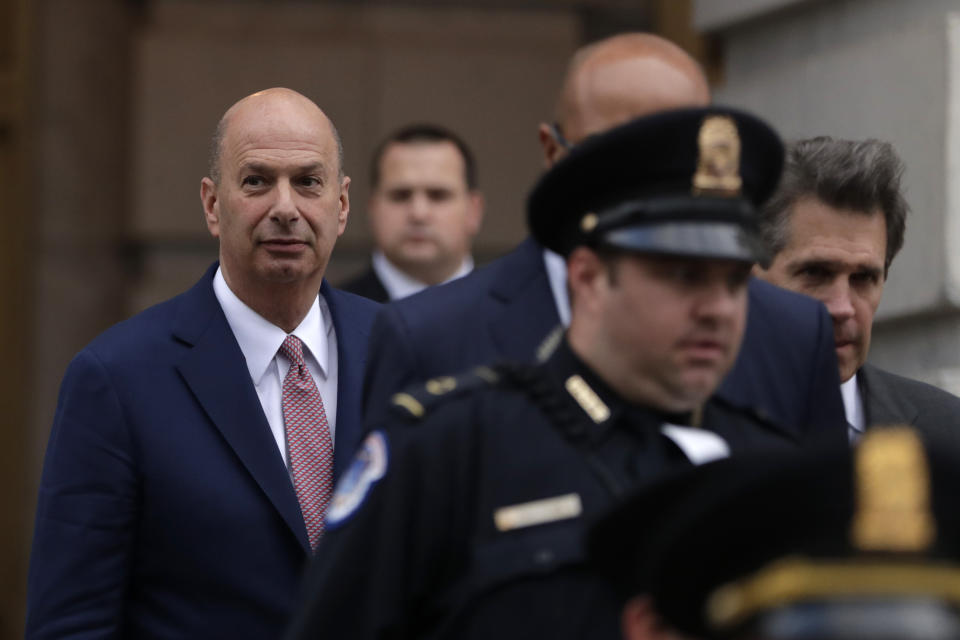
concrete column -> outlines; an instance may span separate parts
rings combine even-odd
[[[28,552],[35,486],[32,459],[29,397],[33,331],[32,289],[29,282],[34,256],[30,249],[34,238],[29,197],[31,190],[27,166],[30,153],[29,116],[29,56],[31,13],[26,0],[5,2],[0,10],[0,208],[4,225],[0,240],[0,295],[4,309],[0,316],[0,363],[0,413],[3,417],[0,432],[0,588],[0,638],[22,637]]]
[[[31,199],[32,217],[37,243],[35,280],[37,341],[34,347],[36,370],[34,384],[37,469],[45,446],[54,411],[59,382],[70,359],[90,339],[123,317],[126,275],[121,252],[129,206],[130,181],[128,131],[130,69],[131,3],[116,0],[46,0],[38,4],[38,107],[35,117],[36,164],[34,171],[37,188]]]

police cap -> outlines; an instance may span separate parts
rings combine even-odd
[[[646,253],[755,261],[764,255],[756,229],[757,209],[774,191],[783,165],[783,146],[777,134],[764,122],[747,113],[727,108],[712,107],[669,111],[640,118],[580,142],[538,181],[528,198],[528,223],[533,236],[544,246],[566,257],[577,245],[607,246]]]
[[[623,595],[651,594],[656,610],[672,626],[689,635],[702,638],[829,639],[865,638],[960,639],[960,512],[956,497],[960,488],[960,452],[944,443],[926,447],[912,428],[894,427],[870,430],[856,448],[789,454],[743,455],[699,467],[635,495],[596,524],[589,533],[588,548],[593,567],[620,588]]]

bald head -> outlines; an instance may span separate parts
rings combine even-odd
[[[631,33],[611,37],[580,49],[571,60],[556,108],[556,120],[565,138],[575,144],[588,136],[604,131],[634,118],[665,110],[706,105],[710,100],[709,85],[698,63],[678,46],[663,38],[651,34]],[[549,166],[563,150],[550,143],[549,128],[541,127],[541,137]]]
[[[200,194],[208,231],[219,240],[220,269],[229,288],[250,308],[288,333],[295,329],[306,315],[315,300],[335,242],[344,232],[349,212],[349,178],[343,175],[339,141],[333,124],[316,104],[294,90],[275,88],[249,95],[228,109],[218,124],[210,176],[202,178]]]
[[[255,119],[261,126],[285,126],[289,116],[294,116],[295,121],[315,124],[335,142],[338,161],[339,176],[343,178],[343,146],[338,132],[333,123],[313,101],[298,92],[291,89],[278,87],[264,90],[250,95],[238,101],[225,112],[218,123],[212,139],[208,170],[210,178],[216,183],[220,182],[222,168],[221,163],[225,141],[231,135],[235,122],[244,122],[251,118]]]

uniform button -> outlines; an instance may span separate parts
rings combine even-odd
[[[543,565],[551,564],[554,560],[555,557],[553,551],[549,549],[539,549],[534,555],[534,561],[536,564]]]

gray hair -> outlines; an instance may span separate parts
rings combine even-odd
[[[220,164],[224,135],[225,137],[227,119],[226,114],[218,123],[211,139],[210,147],[208,157],[208,176],[212,179],[215,184],[219,185],[221,177]],[[342,180],[344,176],[344,151],[342,141],[338,131],[332,120],[328,120],[332,134],[336,144],[338,160],[338,177]]]
[[[904,172],[904,164],[890,143],[873,139],[854,141],[821,136],[792,142],[787,145],[783,173],[777,190],[762,208],[760,215],[760,232],[772,258],[785,248],[789,240],[790,209],[800,199],[811,196],[831,207],[850,210],[868,215],[879,208],[884,214],[887,239],[885,261],[885,275],[904,242],[905,222],[909,207],[901,192],[901,179]]]

